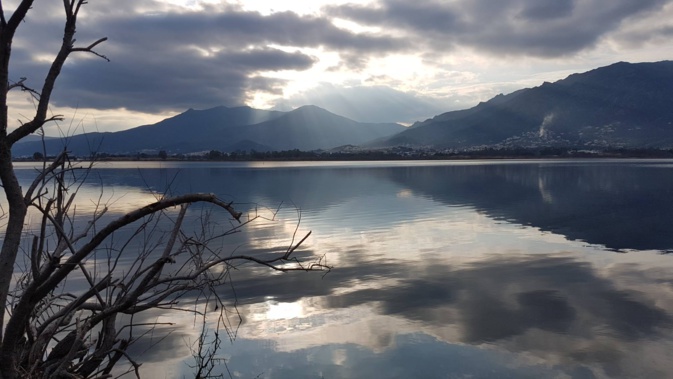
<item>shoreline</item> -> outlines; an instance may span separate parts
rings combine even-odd
[[[592,152],[580,151],[551,152],[541,151],[526,151],[517,153],[498,151],[482,151],[451,153],[418,153],[414,154],[378,153],[326,153],[304,152],[297,151],[292,154],[285,152],[279,152],[240,154],[209,156],[194,156],[176,155],[165,157],[150,155],[117,155],[101,154],[93,158],[89,157],[73,157],[72,160],[91,161],[135,162],[139,161],[156,162],[166,161],[173,162],[247,162],[270,161],[274,162],[291,161],[398,161],[477,160],[503,160],[518,159],[522,160],[539,159],[673,159],[673,150],[633,149],[628,149],[613,150]],[[30,158],[14,158],[12,162],[42,162],[45,160]],[[55,157],[48,156],[47,162]]]

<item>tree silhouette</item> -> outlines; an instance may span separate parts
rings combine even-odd
[[[154,202],[114,218],[108,216],[109,205],[99,200],[85,222],[75,206],[75,197],[92,166],[71,162],[66,150],[49,162],[44,161],[42,168],[30,185],[22,187],[16,176],[12,160],[12,145],[39,130],[47,123],[63,119],[60,115],[48,116],[49,104],[56,81],[67,58],[74,53],[87,53],[108,60],[95,50],[106,38],[101,38],[85,46],[75,46],[76,23],[86,0],[63,0],[64,24],[62,44],[48,71],[41,89],[29,88],[25,78],[12,79],[9,71],[13,39],[33,5],[33,0],[21,0],[8,19],[0,1],[0,179],[6,200],[7,210],[0,205],[0,303],[6,307],[0,314],[0,379],[44,377],[57,378],[107,377],[122,359],[130,363],[130,371],[137,371],[138,365],[126,350],[138,337],[128,331],[138,326],[121,320],[123,315],[134,315],[151,309],[176,309],[179,299],[189,293],[198,293],[200,298],[210,298],[215,287],[229,281],[228,271],[240,262],[250,262],[280,271],[329,269],[319,260],[305,265],[291,256],[308,235],[296,243],[292,240],[287,249],[272,256],[260,257],[219,252],[208,243],[227,236],[259,217],[254,215],[245,219],[232,205],[211,194],[187,194],[174,197],[158,196]],[[182,231],[189,204],[207,204],[229,216],[232,227],[215,235],[204,233],[188,237]],[[8,122],[8,93],[12,90],[22,90],[31,95],[36,103],[35,112],[29,120],[10,132]],[[131,238],[162,233],[161,225],[171,225],[170,230],[162,234],[158,244],[150,247],[148,243],[132,251],[133,261],[123,270],[117,270],[120,259],[132,249]],[[104,244],[117,232],[130,227],[137,228],[127,243],[115,250],[104,250]],[[76,276],[87,285],[73,292],[64,285],[67,279]],[[212,363],[214,351],[199,349],[200,364]],[[29,210],[40,220],[36,228],[26,227]],[[214,295],[220,312],[224,312],[225,301]],[[204,231],[212,230],[205,219],[201,222]],[[205,310],[193,307],[190,312],[205,314]],[[209,371],[199,367],[199,375]],[[27,259],[18,259],[20,253],[26,255]],[[211,357],[202,357],[206,350]],[[96,267],[108,267],[103,272]]]

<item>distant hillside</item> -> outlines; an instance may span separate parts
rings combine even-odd
[[[398,124],[384,123],[360,123],[341,116],[336,115],[316,106],[305,106],[286,113],[279,117],[257,124],[248,126],[240,135],[247,139],[269,146],[273,146],[275,150],[286,150],[295,149],[304,150],[327,149],[349,144],[358,145],[376,139],[393,135],[405,129],[405,127]]]
[[[334,114],[314,106],[306,106],[287,112],[259,110],[248,107],[220,107],[204,110],[190,110],[152,125],[147,125],[112,133],[88,133],[70,137],[66,140],[57,139],[45,141],[48,154],[54,154],[63,149],[64,144],[76,155],[89,155],[93,152],[106,153],[133,153],[147,151],[165,150],[170,153],[187,153],[212,150],[218,150],[224,152],[253,149],[259,151],[296,149],[307,150],[324,149],[346,144],[358,145],[374,139],[388,137],[406,129],[400,124],[376,124],[360,123]],[[36,151],[42,151],[42,142],[27,141],[16,144],[13,150],[15,157],[32,155]]]
[[[496,147],[579,147],[586,148],[615,147],[673,147],[673,61],[631,64],[622,62],[580,74],[575,74],[554,83],[545,83],[538,87],[520,90],[507,95],[499,95],[470,109],[445,113],[428,120],[415,124],[407,130],[389,138],[377,142],[375,146],[405,146],[465,149],[485,146]]]

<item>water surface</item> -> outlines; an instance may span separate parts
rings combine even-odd
[[[248,212],[271,213],[281,206],[275,221],[257,223],[217,247],[249,253],[286,250],[293,234],[313,233],[298,253],[300,257],[324,256],[334,269],[324,277],[319,273],[277,274],[254,268],[233,272],[235,293],[242,321],[233,343],[226,342],[221,355],[228,365],[217,368],[228,376],[247,378],[439,378],[565,377],[586,378],[631,377],[665,378],[673,376],[673,256],[665,254],[673,250],[673,160],[530,160],[522,161],[415,162],[239,163],[98,163],[81,194],[97,199],[102,185],[105,199],[112,200],[111,214],[120,214],[152,200],[158,193],[213,192]],[[143,364],[144,377],[190,377],[190,345],[194,340],[193,319],[186,315],[147,315],[148,319],[168,318],[179,323],[160,344],[137,345],[133,352]],[[34,172],[28,164],[22,164],[18,175],[26,184]],[[190,216],[195,220],[202,213],[195,207]],[[221,295],[234,297],[229,287]]]

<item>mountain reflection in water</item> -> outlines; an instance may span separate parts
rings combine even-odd
[[[398,378],[474,377],[478,378],[573,377],[577,378],[630,377],[664,378],[673,376],[670,354],[673,348],[673,256],[661,253],[673,250],[673,161],[592,161],[351,162],[347,163],[137,163],[101,164],[87,191],[95,191],[97,180],[123,199],[118,202],[122,210],[145,203],[153,190],[163,192],[169,182],[171,193],[212,192],[252,210],[258,203],[274,208],[281,203],[294,205],[280,212],[278,221],[255,226],[233,237],[228,247],[263,255],[286,249],[297,222],[296,207],[301,210],[300,231],[313,230],[312,236],[298,254],[307,258],[325,255],[335,269],[324,277],[319,273],[294,273],[275,275],[257,267],[233,272],[235,292],[243,322],[233,343],[224,347],[228,369],[235,378],[346,378],[365,377]],[[146,314],[145,318],[182,317],[159,344],[147,341],[134,347],[147,377],[181,377],[190,375],[188,341],[194,341],[193,321],[188,317]],[[19,171],[24,182],[34,173],[28,169]],[[222,297],[233,298],[232,288],[222,288]]]

